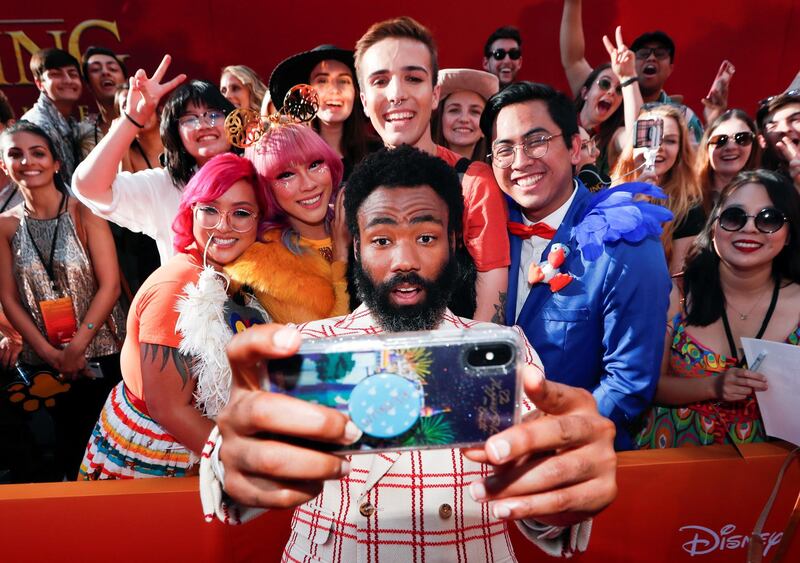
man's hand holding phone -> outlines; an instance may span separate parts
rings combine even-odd
[[[341,478],[349,473],[350,466],[346,458],[264,437],[277,434],[319,442],[350,444],[357,440],[362,434],[348,418],[335,410],[283,395],[261,391],[259,384],[259,368],[262,360],[287,357],[297,352],[301,341],[299,332],[289,327],[273,324],[255,326],[236,336],[227,348],[233,374],[233,384],[229,403],[216,420],[223,441],[219,454],[225,470],[224,490],[233,498],[244,505],[271,508],[285,508],[297,506],[317,496],[321,491],[325,480]]]

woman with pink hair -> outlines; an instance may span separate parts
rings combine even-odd
[[[191,471],[213,426],[213,420],[227,401],[231,376],[224,349],[233,334],[251,325],[267,322],[269,318],[253,297],[232,290],[221,269],[245,252],[264,231],[267,205],[254,166],[246,159],[229,153],[214,157],[193,176],[182,193],[173,227],[176,255],[146,280],[132,302],[127,323],[127,335],[121,354],[122,382],[111,391],[90,439],[80,470],[80,479],[110,479],[186,475]]]
[[[249,286],[275,323],[299,323],[346,314],[350,308],[345,275],[350,241],[342,209],[343,200],[339,191],[343,170],[342,161],[324,140],[309,127],[296,124],[275,126],[258,142],[246,149],[245,156],[252,161],[259,174],[270,214],[266,232],[237,260],[224,269],[236,283]]]

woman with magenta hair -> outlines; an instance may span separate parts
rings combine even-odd
[[[213,158],[190,180],[183,191],[173,226],[176,255],[146,280],[132,302],[127,323],[128,333],[121,353],[122,381],[111,391],[90,439],[80,470],[80,478],[90,480],[188,475],[197,460],[217,414],[228,400],[231,373],[223,348],[234,334],[253,324],[268,322],[269,318],[253,297],[233,290],[221,270],[244,253],[265,230],[264,211],[267,206],[251,161],[232,154],[223,154]]]
[[[260,177],[270,212],[267,231],[238,259],[224,269],[237,284],[249,286],[275,322],[298,323],[346,314],[349,310],[349,299],[345,277],[349,236],[344,220],[341,197],[337,197],[343,171],[342,161],[324,140],[310,128],[302,125],[290,124],[273,127],[260,141],[246,149],[245,156],[252,161]],[[335,210],[330,207],[335,200]]]

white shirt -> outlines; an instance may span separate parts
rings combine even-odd
[[[177,212],[182,192],[173,183],[166,169],[157,168],[140,171],[135,173],[121,172],[117,175],[112,185],[112,201],[107,205],[90,200],[84,196],[73,186],[74,195],[96,215],[132,231],[144,233],[154,239],[157,245],[162,266],[174,255],[172,224]]]
[[[522,241],[520,256],[516,302],[516,316],[515,320],[519,318],[520,313],[531,289],[531,285],[527,282],[529,266],[534,262],[539,263],[544,259],[542,255],[551,240],[537,236],[532,236],[528,239]],[[543,223],[557,230],[562,222],[574,199],[578,189],[573,188],[572,194],[566,202],[556,210],[538,222]],[[522,214],[523,225],[529,226],[535,224]]]

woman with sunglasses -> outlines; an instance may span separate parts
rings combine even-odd
[[[722,190],[739,172],[757,168],[760,160],[760,149],[755,141],[756,131],[755,123],[743,110],[731,109],[726,111],[710,123],[704,134],[697,157],[696,168],[703,196],[703,209],[708,214]]]
[[[81,479],[93,480],[186,475],[191,471],[213,426],[213,420],[227,401],[231,376],[224,349],[231,337],[249,325],[267,322],[269,318],[253,297],[237,291],[223,278],[222,269],[236,259],[252,245],[267,225],[264,221],[266,205],[254,168],[248,160],[232,154],[224,154],[211,159],[188,183],[182,193],[173,225],[176,255],[147,279],[134,299],[128,318],[128,331],[121,355],[122,381],[112,389],[90,439],[80,470]]]
[[[272,128],[255,144],[246,149],[245,156],[252,161],[260,177],[269,211],[266,231],[255,244],[224,270],[236,284],[249,286],[276,323],[299,323],[346,314],[349,310],[349,298],[345,276],[350,242],[342,208],[343,198],[338,196],[343,170],[342,161],[326,142],[306,125],[290,124]]]
[[[622,151],[626,140],[633,137],[633,124],[643,102],[636,73],[636,60],[634,54],[624,43],[620,26],[615,30],[616,46],[606,37],[602,38],[611,61],[593,69],[586,59],[580,2],[576,0],[565,0],[560,32],[561,61],[574,96],[579,125],[587,130],[591,136],[596,136],[600,154],[597,160],[597,165],[602,175],[607,175]]]
[[[766,389],[768,383],[763,375],[746,369],[740,338],[747,337],[800,344],[800,197],[785,177],[763,170],[740,173],[723,191],[689,256],[684,274],[673,287],[662,371],[653,406],[646,415],[644,428],[636,439],[641,448],[656,448],[721,443],[762,441],[766,439],[754,392]]]
[[[612,175],[616,182],[639,181],[652,183],[661,187],[668,197],[664,204],[673,214],[673,220],[665,225],[661,235],[671,273],[681,272],[685,257],[695,237],[701,230],[705,219],[702,207],[702,195],[694,169],[695,153],[683,115],[679,107],[669,104],[645,104],[637,121],[658,120],[663,121],[663,136],[656,153],[653,168],[646,167],[647,148],[633,148],[632,143],[628,144],[619,159]]]
[[[214,85],[208,82],[194,80],[177,88],[164,105],[160,126],[165,167],[131,173],[118,171],[119,166],[137,135],[149,121],[162,98],[186,79],[185,75],[180,75],[167,82],[162,82],[172,59],[167,54],[150,78],[141,68],[131,77],[126,109],[112,125],[109,132],[78,167],[73,175],[72,189],[76,196],[96,214],[120,226],[136,232],[141,232],[155,239],[162,265],[174,254],[172,223],[178,208],[182,189],[198,169],[215,156],[231,150],[223,127],[226,115],[235,108]]]

